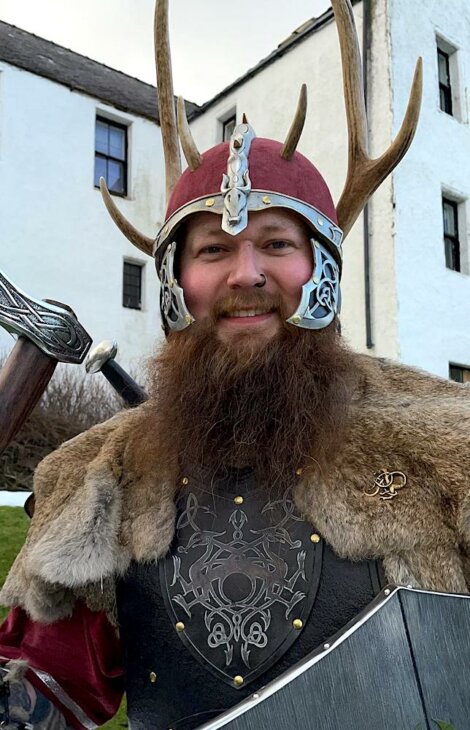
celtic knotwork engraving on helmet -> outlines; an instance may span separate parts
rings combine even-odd
[[[174,256],[176,245],[175,243],[170,243],[167,248],[163,257],[159,272],[159,276],[161,284],[160,301],[163,322],[172,330],[178,331],[188,327],[194,320],[187,308],[185,303],[183,290],[178,284],[174,276]]]
[[[62,362],[79,363],[83,360],[91,344],[91,338],[79,322],[71,310],[57,303],[43,302],[28,296],[16,287],[0,272],[0,324],[9,331],[18,335],[23,335],[33,342],[44,352]]]
[[[340,269],[332,255],[324,245],[318,241],[312,239],[312,243],[315,261],[313,276],[302,288],[302,296],[298,309],[286,320],[290,323],[303,328],[312,329],[320,329],[329,325],[340,311],[341,300],[340,287]]]
[[[256,134],[250,125],[243,123],[236,127],[231,137],[229,146],[230,154],[228,160],[227,173],[223,175],[221,190],[224,196],[224,208],[221,227],[225,231],[233,235],[237,234],[247,226],[248,218],[248,197],[251,191],[251,184],[248,167],[248,155],[251,143]]]
[[[252,650],[265,648],[271,639],[269,630],[273,622],[273,607],[278,605],[284,620],[292,619],[294,607],[306,598],[305,550],[300,539],[294,539],[291,534],[293,524],[303,521],[294,514],[294,502],[285,494],[281,500],[266,503],[261,514],[273,513],[277,516],[272,520],[267,516],[266,527],[255,530],[246,511],[241,508],[234,509],[229,516],[227,528],[222,531],[202,530],[197,521],[201,514],[213,514],[210,507],[200,504],[196,495],[190,492],[177,523],[177,531],[190,527],[189,539],[178,547],[177,554],[173,554],[172,602],[183,609],[187,617],[192,618],[195,610],[202,615],[209,650],[223,649],[225,669],[231,675],[242,664],[246,670],[252,668],[251,657]],[[280,545],[293,553],[289,563],[281,553]]]

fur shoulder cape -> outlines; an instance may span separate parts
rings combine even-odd
[[[470,388],[436,378],[410,368],[356,354],[362,377],[354,398],[347,440],[327,474],[304,474],[297,489],[296,498],[299,509],[340,556],[354,560],[377,558],[382,559],[389,582],[451,592],[467,592],[466,576],[470,579],[468,556],[470,552]],[[26,541],[11,570],[0,596],[2,604],[23,607],[35,621],[50,622],[71,614],[75,600],[84,599],[90,608],[114,614],[114,581],[132,561],[155,561],[167,552],[174,533],[175,511],[172,485],[163,483],[152,460],[140,458],[134,437],[148,405],[139,408],[123,412],[62,445],[39,464],[35,479],[36,509]],[[382,469],[403,471],[408,482],[391,501],[366,496],[363,490],[373,485],[376,473]]]

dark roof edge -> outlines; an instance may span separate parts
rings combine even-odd
[[[55,42],[0,19],[0,23],[4,25],[26,34],[57,48],[63,50],[84,60],[90,62],[132,81],[142,85],[156,93],[156,86],[142,80],[81,53],[61,45]],[[99,98],[92,91],[88,90],[80,84],[56,78],[38,69],[33,70],[29,67],[8,59],[3,58],[0,50],[0,62],[2,62],[33,74],[47,79],[72,90],[94,98]],[[101,98],[100,101],[109,105],[113,106],[117,109],[148,119],[159,124],[159,119],[155,119],[155,115],[153,115],[131,111],[127,105],[121,105],[117,102],[112,102]],[[199,109],[199,105],[189,100],[185,99],[185,103],[188,114],[192,114]],[[191,107],[195,108],[190,111]]]
[[[155,89],[155,86],[136,77],[114,68],[91,57],[74,50],[38,35],[37,34],[15,25],[7,22],[0,19],[0,22],[5,25],[8,25],[16,30],[20,31],[47,43],[59,49],[68,51],[70,53],[97,64],[113,72],[121,75],[138,82],[150,88]],[[17,65],[9,61],[5,61],[3,62],[8,63],[11,65]],[[0,55],[0,60],[4,60],[1,57]]]
[[[193,111],[188,118],[191,121],[197,118],[235,89],[243,84],[249,79],[255,76],[278,59],[290,51],[307,38],[323,28],[326,25],[332,21],[334,17],[332,8],[330,7],[321,15],[306,22],[299,27],[304,29],[299,32],[294,31],[287,39],[279,44],[268,56],[261,60],[253,67],[218,93],[212,98]],[[353,6],[362,0],[351,0]]]

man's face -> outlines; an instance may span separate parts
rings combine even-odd
[[[209,213],[198,213],[188,221],[180,267],[180,281],[188,308],[198,322],[217,314],[216,331],[220,341],[229,343],[243,336],[268,341],[278,333],[282,325],[280,306],[285,317],[291,316],[299,304],[302,286],[312,274],[313,260],[308,230],[299,217],[290,211],[273,209],[250,214],[247,228],[235,237],[222,231],[219,217]],[[266,283],[261,289],[258,285],[266,278]]]

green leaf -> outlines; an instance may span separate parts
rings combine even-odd
[[[449,723],[445,721],[439,720],[433,720],[436,724],[438,726],[439,730],[455,730],[454,726]]]

